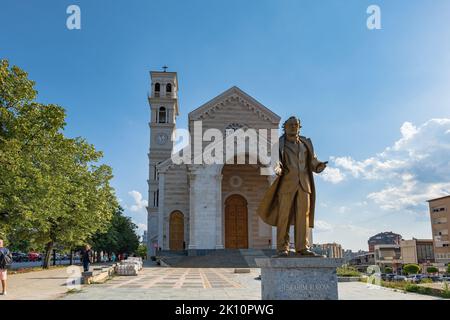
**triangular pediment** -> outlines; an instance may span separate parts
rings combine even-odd
[[[249,95],[237,87],[234,86],[196,109],[189,113],[189,120],[200,120],[208,118],[214,115],[217,110],[221,110],[227,107],[231,103],[239,102],[242,106],[255,113],[259,118],[277,125],[279,124],[281,118],[276,114]]]

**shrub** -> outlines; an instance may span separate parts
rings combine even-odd
[[[432,283],[433,281],[432,280],[428,278],[423,278],[425,279],[421,279],[420,283],[422,284],[427,283]]]
[[[393,273],[393,269],[390,267],[385,267],[384,270],[385,273]]]
[[[444,281],[443,290],[441,294],[442,297],[445,298],[450,298],[450,291],[449,286],[447,282],[445,282]]]
[[[427,273],[437,273],[439,271],[436,267],[432,266],[430,267],[429,267],[425,270],[427,270]]]
[[[413,292],[418,293],[420,290],[422,288],[415,284],[412,284],[408,283],[407,285],[406,283],[404,290],[405,288],[405,291],[409,292]]]
[[[407,274],[409,275],[412,274],[417,274],[420,270],[420,269],[419,265],[415,264],[407,264],[403,267],[403,271]]]

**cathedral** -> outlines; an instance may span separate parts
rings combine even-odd
[[[176,164],[172,159],[173,147],[172,136],[176,127],[176,121],[180,111],[178,100],[177,72],[151,71],[151,90],[148,98],[150,107],[150,130],[148,227],[148,246],[150,255],[155,255],[156,251],[164,250],[179,251],[185,250],[191,255],[203,254],[211,250],[234,249],[266,249],[275,248],[276,236],[275,229],[263,222],[255,212],[265,191],[273,181],[274,176],[261,174],[261,164],[238,164],[225,158],[223,164]],[[232,87],[190,112],[188,116],[188,131],[193,131],[195,122],[201,121],[203,131],[213,128],[225,133],[231,129],[245,128],[278,130],[280,123],[279,116],[237,87]],[[246,151],[247,158],[252,155]]]

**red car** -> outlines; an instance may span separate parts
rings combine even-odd
[[[35,261],[39,261],[40,259],[40,254],[35,252],[29,252],[28,255],[28,260],[33,262]]]

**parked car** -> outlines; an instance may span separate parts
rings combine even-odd
[[[415,283],[420,283],[421,281],[424,277],[420,274],[414,274],[416,275],[411,275],[407,277],[406,281],[412,282]]]
[[[450,282],[450,275],[442,275],[439,277],[440,281],[445,281]]]
[[[393,281],[406,281],[407,277],[406,279],[406,276],[400,275],[396,275],[393,277]]]
[[[393,279],[395,276],[395,274],[390,273],[392,274],[387,274],[386,277],[387,281],[393,281]]]
[[[39,261],[41,260],[41,255],[39,253],[35,252],[29,252],[28,255],[28,260],[32,262]]]
[[[27,262],[28,260],[28,255],[24,253],[18,252],[13,252],[12,254],[13,258],[13,262]]]
[[[437,282],[442,281],[440,276],[429,276],[429,277],[433,282]]]

